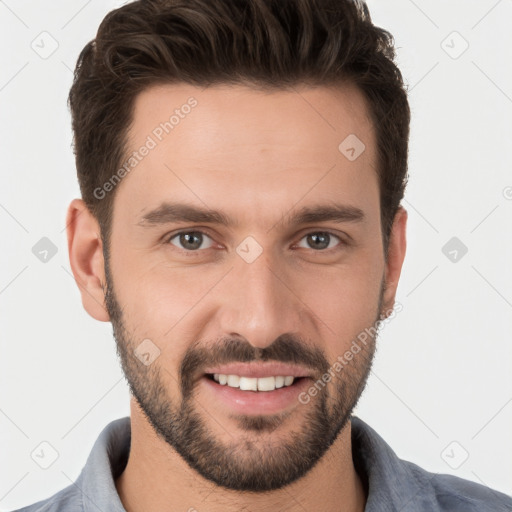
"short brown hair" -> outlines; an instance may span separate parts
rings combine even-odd
[[[127,135],[133,119],[134,98],[151,85],[182,82],[198,86],[230,83],[270,89],[285,89],[299,84],[320,85],[339,85],[347,81],[356,85],[365,96],[376,132],[383,242],[386,254],[393,220],[402,199],[407,181],[407,168],[410,110],[401,73],[395,63],[394,38],[388,31],[373,25],[365,2],[354,0],[137,0],[108,13],[100,25],[95,39],[89,42],[79,55],[68,100],[71,110],[77,173],[83,200],[98,221],[107,254],[109,250],[112,210],[116,190],[99,199],[94,192],[114,175],[128,154]]]

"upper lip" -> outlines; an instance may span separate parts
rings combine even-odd
[[[205,371],[206,374],[217,374],[235,375],[256,378],[275,376],[309,377],[313,374],[308,369],[300,366],[276,362],[252,363],[231,363],[214,367],[207,368]]]

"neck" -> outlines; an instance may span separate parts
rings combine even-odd
[[[183,510],[194,512],[205,510],[212,512],[231,512],[249,509],[253,512],[261,512],[271,510],[285,510],[289,511],[320,510],[327,512],[364,512],[366,500],[365,490],[353,464],[351,438],[351,423],[347,424],[328,451],[304,477],[282,489],[263,493],[254,493],[234,491],[220,487],[204,478],[196,472],[163,440],[159,437],[132,398],[131,405],[131,444],[128,462],[124,471],[115,482],[118,493],[127,512],[147,512]]]

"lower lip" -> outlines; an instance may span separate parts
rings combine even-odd
[[[225,385],[222,385],[205,376],[200,380],[209,392],[214,395],[217,400],[227,405],[230,410],[242,414],[251,415],[274,414],[278,413],[300,403],[298,399],[300,393],[306,390],[310,384],[310,378],[301,378],[295,382],[290,386],[279,388],[272,391],[258,391],[242,390]]]

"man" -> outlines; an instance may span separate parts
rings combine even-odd
[[[77,169],[83,198],[72,200],[67,216],[69,257],[85,310],[96,320],[112,322],[117,348],[132,395],[130,417],[114,421],[101,433],[77,482],[44,501],[21,510],[233,511],[248,510],[395,511],[512,510],[512,500],[505,494],[454,476],[433,474],[399,458],[371,427],[352,414],[370,373],[380,321],[392,314],[406,247],[406,212],[400,204],[406,183],[410,111],[400,72],[395,65],[392,35],[372,24],[366,5],[349,0],[149,1],[132,2],[106,15],[96,37],[80,54],[70,95]]]

